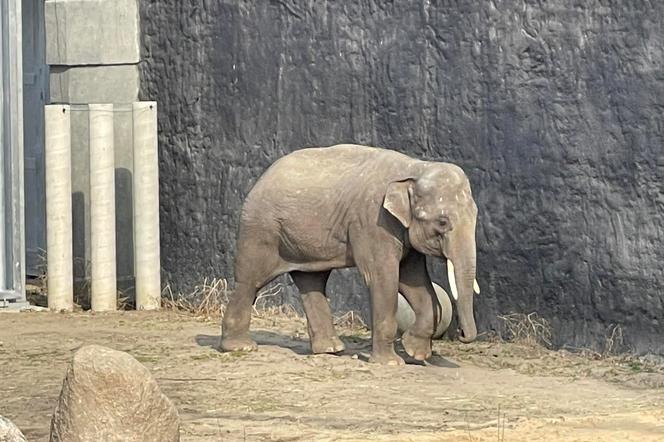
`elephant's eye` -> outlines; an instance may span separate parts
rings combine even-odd
[[[449,230],[450,230],[451,226],[449,219],[446,217],[442,217],[438,219],[438,227],[446,231]]]

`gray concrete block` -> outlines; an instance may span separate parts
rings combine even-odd
[[[47,44],[46,53],[47,65],[76,65],[138,63],[140,55],[139,44],[140,42],[138,8],[137,0],[45,0],[46,40]]]
[[[130,103],[138,100],[139,88],[139,74],[137,65],[112,65],[110,66],[90,66],[72,67],[56,66],[51,68],[50,77],[50,102],[80,104],[87,103]]]

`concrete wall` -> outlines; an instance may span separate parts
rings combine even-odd
[[[140,50],[138,0],[45,0],[46,40],[46,59],[50,67],[50,103],[66,103],[72,105],[72,174],[74,245],[74,271],[78,284],[77,291],[84,295],[90,273],[89,151],[88,139],[89,135],[87,103],[114,103],[116,214],[116,235],[118,288],[128,293],[133,284],[132,179],[132,130],[131,103],[138,100]]]
[[[499,328],[498,313],[535,311],[553,323],[556,344],[600,347],[616,325],[622,328],[625,350],[664,353],[664,267],[664,190],[664,127],[661,116],[664,105],[664,2],[507,0],[499,2],[435,1],[392,2],[372,0],[349,2],[283,0],[254,2],[161,0],[140,2],[142,36],[141,97],[160,102],[162,256],[166,279],[185,292],[206,276],[232,277],[236,227],[242,200],[259,174],[278,157],[299,147],[354,142],[389,147],[424,159],[456,161],[469,173],[480,212],[478,232],[480,295],[476,304],[480,332]],[[366,311],[367,299],[359,279],[336,276],[331,283],[335,308],[359,307]],[[433,262],[436,280],[445,281],[439,263]]]

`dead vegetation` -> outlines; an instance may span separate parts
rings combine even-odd
[[[541,345],[547,348],[552,348],[552,335],[550,323],[545,319],[540,317],[536,312],[527,314],[519,313],[514,313],[506,315],[499,315],[498,318],[502,321],[504,329],[503,334],[509,342],[526,345],[535,346]]]
[[[46,251],[39,248],[38,257],[39,262],[36,266],[36,276],[27,278],[26,291],[26,296],[29,303],[39,307],[48,307],[48,271]],[[74,281],[73,306],[74,311],[90,310],[91,306],[91,285],[89,277],[75,277]],[[117,289],[117,310],[131,310],[135,309],[135,302],[133,294],[134,287],[126,287],[123,289]],[[73,264],[75,271],[75,275],[90,275],[91,267],[90,261],[80,257],[74,257]]]
[[[450,340],[438,341],[434,347],[437,353],[481,366],[496,369],[508,368],[527,375],[568,376],[575,378],[593,378],[630,385],[640,388],[664,388],[664,365],[661,360],[653,360],[647,357],[641,357],[619,351],[624,350],[622,328],[618,325],[612,325],[608,328],[606,337],[600,346],[601,350],[565,346],[557,349],[550,324],[546,319],[539,317],[535,311],[529,314],[515,313],[498,316],[502,323],[500,334],[490,335],[470,345],[462,345]]]
[[[368,330],[368,326],[357,312],[353,311],[349,311],[344,314],[334,317],[334,322],[335,326],[350,329],[359,329]]]
[[[202,284],[195,286],[192,292],[186,295],[181,293],[174,294],[170,285],[167,285],[162,291],[162,308],[173,311],[186,312],[195,316],[207,318],[218,317],[222,315],[228,300],[229,289],[227,280],[222,278],[214,278],[210,280],[206,278]]]
[[[214,278],[210,280],[206,278],[202,283],[194,287],[193,291],[187,294],[180,293],[174,294],[170,286],[166,286],[162,292],[162,309],[187,313],[206,320],[217,319],[223,316],[231,291],[227,280],[223,278]],[[275,315],[282,315],[288,317],[297,317],[298,313],[294,307],[288,304],[276,305],[275,298],[282,294],[284,284],[278,283],[267,287],[258,292],[253,308],[254,316],[265,318]]]

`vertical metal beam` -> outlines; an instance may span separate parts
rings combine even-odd
[[[5,257],[3,286],[0,287],[0,300],[25,301],[24,289],[25,267],[24,245],[23,152],[22,57],[21,0],[0,0],[1,17],[0,30],[0,55],[2,63],[2,101],[1,106],[2,134],[2,146],[3,198],[2,205],[4,213],[4,237],[2,253]]]
[[[5,212],[5,197],[6,191],[11,182],[5,168],[6,161],[9,157],[10,147],[6,133],[8,130],[5,120],[8,120],[7,115],[9,110],[5,98],[5,87],[8,87],[5,79],[9,64],[7,53],[5,46],[7,38],[5,35],[7,31],[5,4],[0,2],[0,65],[1,69],[0,82],[0,125],[0,219],[3,223],[0,227],[0,298],[2,298],[2,293],[8,289],[7,278],[8,273],[7,260],[9,253],[6,243],[5,238],[11,234],[9,222]]]

